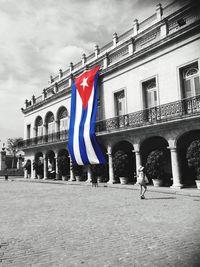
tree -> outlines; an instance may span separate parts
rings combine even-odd
[[[163,151],[158,150],[154,150],[148,155],[147,162],[145,166],[145,171],[147,175],[148,178],[153,179],[163,179],[164,175],[164,166],[165,160]]]
[[[128,156],[124,151],[121,150],[117,151],[114,155],[113,160],[113,164],[114,172],[117,177],[123,176],[126,177],[128,176],[129,164]]]
[[[17,152],[20,151],[19,147],[19,143],[22,142],[23,138],[19,137],[20,138],[9,138],[7,141],[7,150],[11,153],[9,154],[13,155],[12,164],[12,168],[14,168],[15,157]]]
[[[190,167],[194,167],[197,177],[197,180],[200,180],[200,140],[196,140],[192,142],[188,148],[187,151],[186,157],[188,161],[188,166]]]

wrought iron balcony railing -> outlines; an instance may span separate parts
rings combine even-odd
[[[200,95],[185,99],[178,101],[172,102],[151,108],[135,112],[120,116],[112,118],[106,120],[98,121],[96,125],[96,132],[114,131],[116,130],[128,128],[134,128],[154,124],[170,121],[186,117],[193,116],[200,114]]]
[[[98,133],[105,132],[109,132],[126,129],[133,129],[133,128],[156,124],[168,121],[171,121],[191,116],[200,116],[200,95],[185,99],[178,101],[172,102],[151,108],[139,111],[116,117],[96,122],[96,132]],[[58,132],[42,136],[40,136],[25,140],[19,143],[19,147],[23,147],[23,148],[42,145],[43,144],[55,143],[65,141],[68,139],[68,130]]]

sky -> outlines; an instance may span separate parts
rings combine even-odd
[[[0,47],[0,149],[5,141],[9,138],[16,138],[23,137],[23,114],[21,110],[26,99],[30,100],[33,94],[38,97],[44,88],[48,86],[49,75],[57,75],[60,67],[63,71],[68,68],[70,62],[76,63],[80,61],[83,53],[87,56],[94,51],[95,43],[101,47],[112,40],[112,36],[115,31],[119,35],[132,28],[133,20],[137,18],[140,22],[150,16],[155,12],[156,6],[159,2],[164,6],[173,1],[167,0],[79,0],[0,0],[0,37],[1,35]]]

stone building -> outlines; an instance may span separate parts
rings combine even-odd
[[[147,157],[152,150],[160,149],[165,151],[166,158],[165,167],[167,175],[172,178],[172,187],[180,187],[194,184],[195,176],[187,166],[186,155],[187,148],[192,141],[200,137],[200,9],[198,1],[176,1],[164,7],[158,4],[153,15],[141,22],[135,19],[131,29],[119,36],[115,32],[111,42],[100,48],[96,45],[93,53],[89,56],[83,55],[81,61],[75,64],[70,63],[69,68],[63,71],[59,70],[58,76],[50,76],[50,83],[40,96],[33,96],[30,101],[26,100],[25,105],[22,109],[24,116],[24,134],[23,149],[25,153],[25,159],[31,163],[31,178],[36,178],[32,163],[38,158],[42,158],[44,166],[43,178],[48,179],[48,165],[52,164],[56,174],[58,172],[57,159],[60,155],[69,156],[67,144],[70,113],[70,105],[71,85],[74,78],[81,74],[84,70],[93,68],[95,66],[101,66],[99,88],[98,113],[96,127],[97,138],[107,155],[108,179],[111,184],[115,182],[112,162],[114,153],[122,148],[128,153],[130,165],[130,178],[136,172],[138,165],[146,163]],[[70,179],[74,179],[68,163]],[[88,168],[88,178],[92,174]]]

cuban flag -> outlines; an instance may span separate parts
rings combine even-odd
[[[86,71],[81,75],[75,79],[75,81],[72,85],[71,108],[70,120],[69,135],[69,143],[68,145],[73,164],[83,165],[94,164],[102,164],[106,163],[105,158],[97,142],[95,134],[95,127],[97,108],[98,92],[97,87],[99,72],[100,67],[96,67],[89,71]]]

